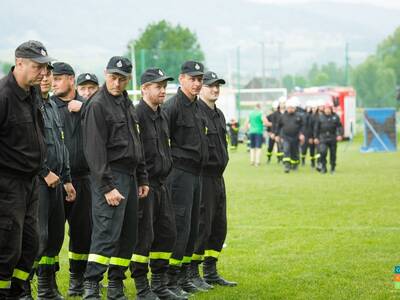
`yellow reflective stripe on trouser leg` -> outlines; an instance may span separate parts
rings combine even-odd
[[[82,254],[76,253],[69,251],[68,255],[69,259],[79,261],[86,261],[88,260],[88,256],[90,255],[86,254]]]
[[[289,162],[292,160],[289,158],[285,157],[285,159],[284,157],[282,161],[285,162]]]
[[[192,256],[192,260],[195,261],[203,261],[204,257],[203,255],[197,254],[193,254]]]
[[[55,263],[59,263],[59,256],[55,256],[55,257],[54,260],[55,258]]]
[[[186,264],[191,262],[192,258],[187,256],[184,256],[182,260],[183,261],[181,262]]]
[[[170,252],[150,252],[150,259],[158,259],[169,260],[170,258],[172,253]]]
[[[130,259],[114,257],[111,257],[109,264],[112,265],[114,265],[124,267],[128,267],[130,263],[131,260]]]
[[[55,259],[54,257],[42,256],[39,261],[38,264],[41,265],[54,265],[55,263]]]
[[[136,254],[133,254],[131,259],[133,262],[142,263],[148,263],[149,261],[149,257]]]
[[[0,280],[0,289],[10,289],[11,285],[11,281],[8,281]]]
[[[172,266],[180,266],[182,265],[182,261],[181,260],[173,259],[175,258],[170,258],[169,260],[169,264]]]
[[[110,260],[110,258],[101,255],[95,254],[89,254],[88,261],[89,262],[93,262],[104,265],[108,265]]]
[[[14,269],[12,277],[18,279],[23,280],[21,281],[26,281],[28,279],[29,275],[30,274],[22,270],[18,269]]]
[[[220,252],[219,251],[211,250],[205,250],[205,255],[203,256],[208,257],[212,257],[218,259],[218,258],[220,254]]]

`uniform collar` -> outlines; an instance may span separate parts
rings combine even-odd
[[[127,99],[127,92],[125,91],[119,96],[114,96],[110,94],[106,86],[106,84],[103,84],[102,89],[104,94],[108,99],[112,99],[117,105],[121,105],[121,104],[126,97]]]
[[[142,98],[139,103],[138,105],[143,106],[146,111],[146,113],[150,116],[153,121],[157,119],[160,115],[161,110],[160,107],[161,106],[158,106],[156,111],[153,110]]]
[[[29,92],[26,91],[19,86],[13,74],[14,66],[13,66],[10,71],[8,75],[8,80],[13,89],[12,89],[18,98],[22,101],[29,99],[29,97],[33,92],[33,87],[30,87],[30,88]]]
[[[198,100],[199,105],[205,108],[208,113],[212,114],[213,118],[215,115],[219,116],[218,109],[217,111],[217,107],[215,104],[214,108],[210,108],[206,102],[200,98],[199,102]]]
[[[181,89],[179,86],[177,94],[178,93],[179,94],[182,99],[184,105],[187,106],[191,106],[191,105],[196,103],[198,99],[198,97],[197,95],[194,101],[191,101]]]

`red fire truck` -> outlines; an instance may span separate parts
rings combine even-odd
[[[329,102],[333,104],[335,112],[339,115],[341,121],[344,128],[344,138],[351,138],[354,136],[356,127],[356,91],[351,87],[312,87],[310,88],[306,88],[302,91],[291,94],[291,96],[296,96],[299,100],[301,106],[305,107],[307,101],[316,101],[324,103],[328,103]]]

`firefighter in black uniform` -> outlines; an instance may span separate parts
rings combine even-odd
[[[148,196],[139,201],[139,213],[138,236],[130,268],[136,287],[137,299],[180,299],[184,299],[174,294],[167,288],[166,275],[168,268],[169,260],[176,238],[176,231],[175,218],[169,192],[166,185],[166,179],[172,168],[172,159],[169,144],[169,136],[168,123],[160,107],[165,98],[167,83],[174,79],[166,75],[161,69],[152,68],[145,71],[141,77],[142,98],[136,107],[140,128],[140,136],[143,144],[150,187]],[[151,269],[151,290],[147,278],[149,264]]]
[[[169,124],[173,168],[168,178],[175,215],[177,232],[177,240],[171,256],[168,274],[169,280],[168,287],[176,294],[180,294],[181,289],[189,293],[199,291],[191,282],[188,272],[198,233],[199,219],[199,207],[201,196],[201,170],[207,160],[208,154],[206,133],[207,129],[206,118],[201,112],[198,101],[198,95],[201,89],[204,67],[200,62],[188,61],[182,65],[179,80],[181,85],[176,94],[163,105]]]
[[[307,155],[307,151],[310,147],[311,145],[309,142],[312,137],[313,131],[311,115],[311,107],[309,102],[307,102],[305,108],[306,109],[302,109],[298,108],[298,113],[302,116],[303,120],[304,134],[305,137],[304,142],[300,147],[301,151],[301,165],[305,167],[305,163]]]
[[[309,125],[311,129],[310,134],[311,134],[308,141],[309,147],[310,156],[311,168],[315,168],[317,156],[316,146],[314,142],[314,126],[316,119],[318,115],[318,111],[317,102],[312,100],[311,105],[311,111],[309,117]]]
[[[86,100],[79,96],[75,89],[75,74],[73,69],[69,64],[62,62],[56,62],[53,66],[53,82],[52,86],[53,94],[51,98],[57,105],[64,130],[64,141],[69,153],[69,157],[72,181],[74,187],[76,191],[76,201],[72,202],[64,202],[65,218],[69,225],[69,252],[70,276],[68,294],[70,296],[82,296],[83,292],[83,275],[85,270],[90,247],[91,227],[91,193],[89,175],[89,168],[84,155],[81,122],[81,111],[72,110],[72,106],[82,106]]]
[[[239,128],[239,123],[235,118],[231,118],[230,122],[227,124],[229,132],[229,138],[231,146],[230,147],[231,150],[236,150],[238,146],[238,142]]]
[[[289,99],[286,103],[286,111],[280,118],[278,122],[275,134],[277,137],[277,141],[282,141],[284,156],[283,160],[285,173],[289,173],[291,169],[295,170],[298,168],[299,160],[299,140],[301,144],[304,142],[303,127],[303,121],[301,116],[295,112],[298,105],[295,99]]]
[[[0,299],[18,299],[23,297],[23,286],[27,281],[37,254],[39,245],[38,220],[38,174],[46,154],[46,147],[44,141],[44,127],[42,114],[40,110],[40,91],[38,87],[42,79],[47,72],[47,65],[52,59],[47,55],[47,51],[43,44],[37,41],[29,41],[19,45],[15,52],[15,65],[8,74],[0,80],[0,254]]]
[[[314,128],[315,144],[319,145],[320,158],[321,164],[321,173],[327,173],[327,166],[326,168],[327,161],[327,153],[329,148],[330,158],[330,171],[333,175],[336,165],[336,161],[337,141],[341,141],[343,136],[343,128],[339,116],[333,112],[333,105],[329,103],[324,106],[324,113],[319,115],[319,116],[316,120]]]
[[[268,122],[272,123],[271,124],[270,126],[267,126],[267,131],[269,136],[268,140],[267,155],[267,163],[270,163],[273,152],[274,147],[276,141],[275,140],[275,134],[274,134],[277,123],[280,116],[279,105],[279,101],[274,101],[272,105],[272,107],[273,111],[267,117]],[[281,144],[277,143],[277,154],[281,152],[280,145]],[[277,157],[279,161],[279,156],[277,156]]]
[[[144,162],[144,156],[140,140],[138,119],[133,105],[125,89],[131,77],[132,65],[128,59],[120,56],[114,56],[109,60],[105,73],[105,83],[101,88],[90,100],[84,111],[83,124],[83,132],[84,150],[90,170],[92,194],[92,212],[93,224],[90,250],[85,274],[84,291],[84,299],[100,299],[99,284],[103,277],[104,272],[108,269],[108,288],[107,295],[108,299],[126,299],[123,288],[124,273],[129,266],[136,241],[137,231],[137,220],[138,198],[146,197],[149,189],[147,175]]]
[[[221,84],[225,84],[225,80],[218,77],[216,73],[210,71],[205,73],[203,80],[203,86],[201,91],[199,104],[201,109],[207,117],[208,129],[207,133],[209,158],[208,163],[204,166],[202,176],[202,195],[200,207],[200,221],[199,234],[192,259],[191,270],[191,275],[193,283],[199,288],[204,289],[211,289],[213,285],[232,286],[236,286],[235,282],[227,281],[218,274],[216,265],[226,237],[227,231],[226,196],[225,185],[223,177],[223,173],[228,162],[227,137],[225,117],[221,110],[216,107],[215,103],[219,96]],[[204,279],[200,276],[198,266],[203,261],[203,269]]]
[[[64,184],[64,189],[66,193],[65,200],[72,203],[77,195],[71,181],[68,151],[64,143],[64,137],[63,128],[58,109],[56,103],[49,97],[49,93],[52,80],[51,67],[49,66],[48,72],[43,78],[41,82],[42,104],[45,132],[45,140],[47,147],[47,154],[41,170],[39,174],[39,216],[40,244],[38,258],[37,274],[38,278],[38,299],[63,299],[58,290],[55,277],[56,267],[56,258],[61,250],[64,238],[64,201],[63,190],[60,183]]]

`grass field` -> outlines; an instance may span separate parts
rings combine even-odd
[[[400,290],[394,289],[393,274],[395,265],[400,264],[400,153],[364,154],[359,153],[360,141],[349,145],[342,143],[338,150],[338,167],[335,175],[320,175],[307,166],[294,173],[284,174],[282,167],[274,161],[269,165],[250,167],[244,146],[230,156],[230,162],[225,177],[227,185],[229,224],[227,246],[220,257],[219,272],[228,279],[237,281],[239,285],[235,288],[216,288],[211,292],[195,295],[197,299],[400,299]],[[60,258],[63,270],[59,278],[61,290],[66,295],[67,283],[67,252],[65,243]],[[130,300],[134,298],[133,281],[127,280],[126,284]]]

